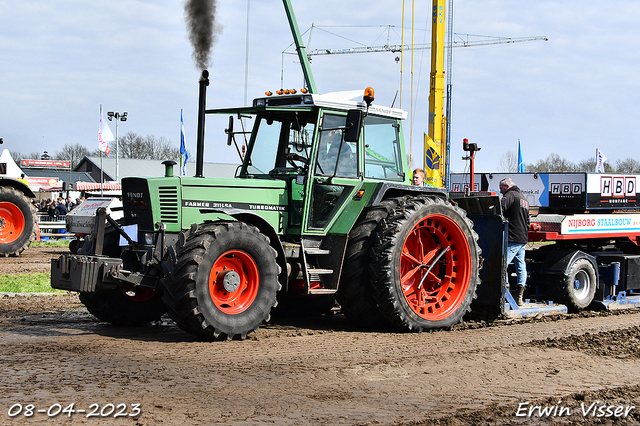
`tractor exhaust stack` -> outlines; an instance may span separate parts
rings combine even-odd
[[[206,88],[209,84],[209,73],[207,70],[203,70],[201,79],[199,81],[199,95],[198,112],[197,135],[196,171],[195,177],[204,177],[203,173],[204,157],[204,145],[205,123],[206,97]]]

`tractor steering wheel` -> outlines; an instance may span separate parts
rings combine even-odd
[[[300,156],[297,154],[293,153],[289,153],[287,156],[287,162],[291,165],[297,169],[302,169],[308,165],[308,159]],[[295,163],[299,162],[303,164],[303,167]]]

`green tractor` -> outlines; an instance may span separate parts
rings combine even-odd
[[[476,294],[479,282],[480,252],[474,227],[464,211],[450,201],[444,188],[410,186],[402,128],[405,111],[373,104],[373,91],[366,92],[362,101],[351,101],[331,94],[298,93],[254,99],[251,107],[205,110],[207,71],[201,77],[196,168],[195,177],[174,177],[173,161],[165,162],[165,176],[152,178],[129,177],[122,180],[124,219],[114,221],[104,208],[95,208],[92,228],[73,252],[52,260],[51,287],[80,292],[81,300],[96,317],[119,325],[137,325],[157,319],[166,312],[184,330],[204,340],[243,339],[269,318],[273,308],[311,313],[331,309],[335,299],[344,315],[359,327],[414,331],[450,328],[462,320]],[[203,177],[205,113],[230,115],[226,136],[228,145],[242,143],[247,150],[234,179]]]

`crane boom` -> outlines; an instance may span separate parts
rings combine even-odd
[[[283,4],[285,9],[292,34],[305,79],[306,86],[309,93],[317,93],[316,85],[310,65],[309,56],[303,43],[293,8],[290,0],[283,0]]]
[[[368,53],[391,52],[396,53],[405,50],[422,50],[431,48],[431,43],[425,44],[417,44],[412,47],[410,44],[389,44],[377,46],[364,46],[349,48],[323,49],[314,49],[307,52],[307,56],[345,54]],[[503,44],[517,43],[535,41],[539,40],[548,41],[547,36],[511,37],[488,37],[488,40],[468,40],[469,34],[456,34],[457,37],[466,36],[466,40],[462,38],[453,41],[452,45],[449,43],[445,43],[445,48],[451,47],[470,47]]]

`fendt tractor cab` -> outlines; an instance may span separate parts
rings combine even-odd
[[[373,90],[368,89],[362,102],[343,100],[341,96],[299,93],[255,99],[251,107],[209,110],[205,113],[231,115],[226,134],[227,144],[246,144],[246,153],[234,179],[206,178],[202,176],[204,149],[204,103],[209,74],[205,71],[200,83],[200,109],[195,177],[173,177],[173,161],[165,162],[165,176],[151,178],[131,177],[122,179],[124,219],[113,221],[103,208],[96,208],[94,230],[84,237],[77,251],[52,260],[52,287],[79,292],[82,302],[99,318],[119,325],[141,324],[158,318],[166,311],[180,327],[204,340],[243,338],[269,318],[272,309],[296,309],[303,305],[306,312],[330,309],[336,299],[344,315],[361,327],[389,326],[396,330],[415,331],[450,327],[461,321],[477,291],[480,250],[475,232],[464,211],[449,202],[444,188],[410,186],[401,122],[406,112],[373,104]]]

